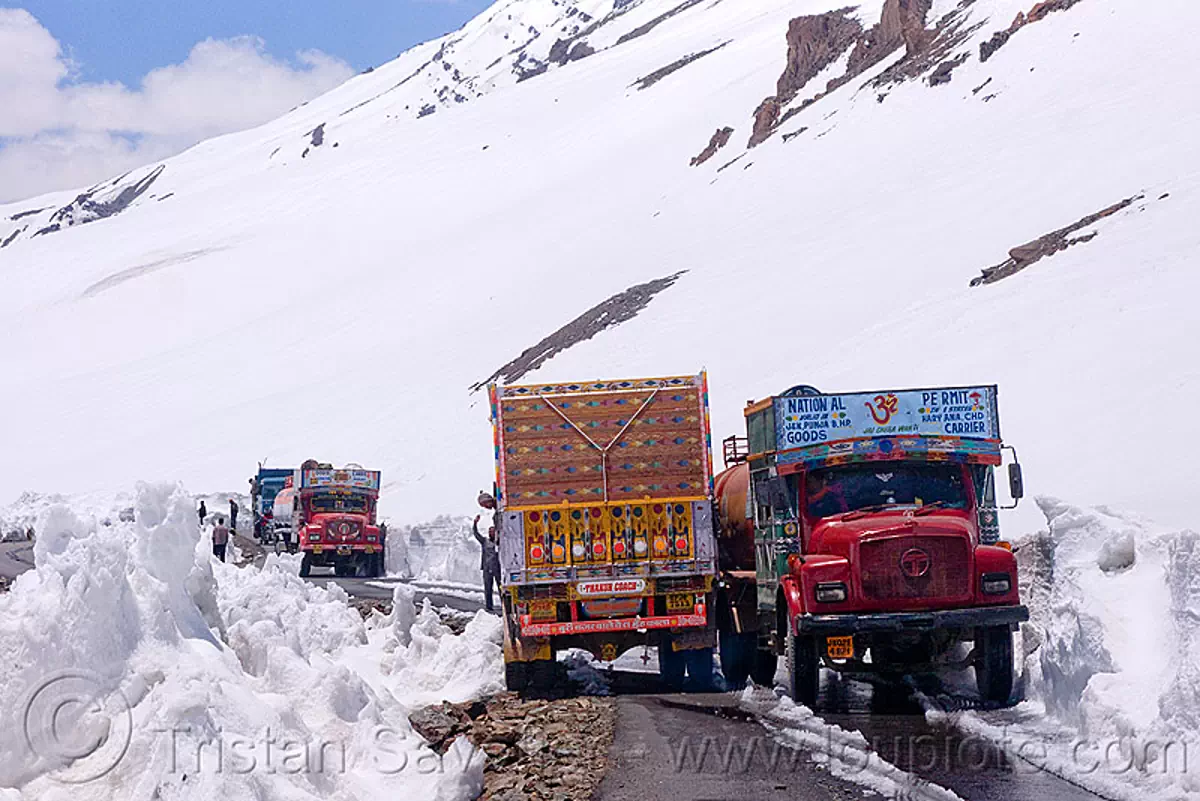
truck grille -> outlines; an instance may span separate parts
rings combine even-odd
[[[966,538],[949,536],[933,537],[918,537],[890,538],[863,542],[860,546],[860,572],[863,595],[869,600],[960,598],[970,594],[969,547]],[[922,553],[928,557],[927,568],[923,575],[915,576],[909,573],[918,573],[923,558]],[[907,573],[901,561],[906,561],[911,567]]]
[[[335,540],[346,540],[355,539],[359,533],[359,524],[353,521],[338,520],[327,523],[326,528],[326,536]]]

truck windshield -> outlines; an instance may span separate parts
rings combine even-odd
[[[310,505],[311,512],[315,514],[320,513],[338,512],[365,513],[367,509],[367,500],[365,496],[347,493],[322,493],[311,496]]]
[[[873,507],[907,506],[918,507],[934,504],[944,508],[967,509],[969,498],[963,480],[962,471],[959,465],[910,463],[877,463],[823,468],[808,472],[805,483],[805,504],[809,517],[821,518]]]

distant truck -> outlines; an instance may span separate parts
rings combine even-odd
[[[557,650],[582,647],[606,662],[639,645],[658,646],[660,676],[671,687],[682,687],[687,674],[701,688],[711,683],[715,637],[713,610],[716,552],[712,515],[712,476],[706,375],[520,386],[489,386],[496,458],[495,525],[499,533],[506,681],[510,690],[536,689],[552,681]]]
[[[996,386],[942,388],[825,395],[810,387],[799,386],[746,407],[747,438],[724,441],[728,469],[715,478],[722,575],[718,606],[722,665],[727,679],[771,683],[779,656],[786,656],[789,689],[795,701],[811,706],[816,702],[820,667],[845,672],[916,674],[949,667],[974,667],[979,693],[986,701],[1007,703],[1014,683],[1012,632],[1029,614],[1019,600],[1015,559],[1007,543],[1000,541],[994,470],[1003,460]],[[1024,492],[1014,450],[1008,478],[1014,505]],[[964,641],[974,645],[964,658],[955,646]]]
[[[294,472],[293,468],[264,468],[260,462],[258,472],[251,482],[251,499],[255,536],[267,542],[271,537],[274,504],[276,496],[293,478]]]
[[[291,522],[298,546],[303,555],[300,576],[309,577],[312,566],[331,566],[338,577],[354,576],[377,577],[384,574],[386,528],[377,523],[377,506],[380,484],[380,472],[355,467],[335,468],[307,461],[294,475],[294,508]]]

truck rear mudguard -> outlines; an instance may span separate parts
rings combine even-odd
[[[1028,608],[1023,605],[1013,605],[920,612],[876,613],[862,614],[799,615],[792,618],[796,635],[842,635],[862,633],[915,632],[942,629],[968,629],[1006,625],[1012,627],[1029,619]]]

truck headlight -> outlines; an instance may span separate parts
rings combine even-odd
[[[982,576],[981,586],[982,592],[986,595],[1003,595],[1009,593],[1012,585],[1009,573],[987,573]]]
[[[818,602],[825,603],[835,603],[844,602],[847,598],[847,589],[845,584],[841,582],[826,582],[817,584],[815,592],[815,597]]]

